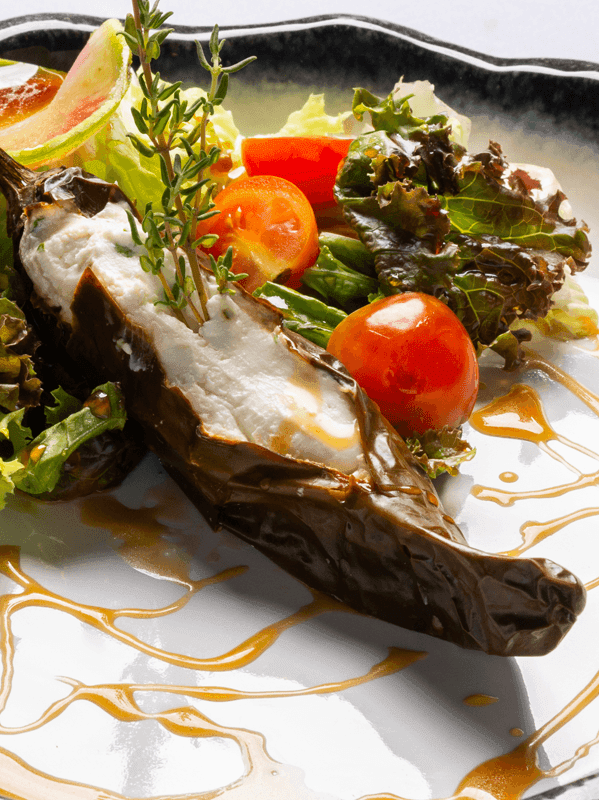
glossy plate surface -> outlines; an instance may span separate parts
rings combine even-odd
[[[471,652],[355,614],[320,599],[232,535],[212,531],[150,455],[117,491],[70,504],[44,504],[16,497],[0,515],[3,675],[0,724],[0,794],[32,800],[146,798],[314,800],[450,798],[465,775],[482,762],[512,751],[586,690],[589,703],[543,743],[538,752],[539,767],[547,771],[580,754],[569,770],[531,785],[525,796],[599,797],[599,781],[592,777],[579,786],[565,786],[599,772],[599,747],[589,747],[599,728],[597,641],[599,588],[589,591],[586,611],[554,653],[539,659],[501,659]],[[387,94],[398,77],[432,80],[443,99],[473,119],[472,151],[498,140],[510,162],[538,163],[553,168],[577,215],[589,224],[596,253],[599,249],[599,147],[596,142],[599,77],[596,65],[493,60],[370,20],[321,18],[280,27],[226,31],[231,61],[255,53],[260,60],[232,84],[229,104],[243,133],[274,133],[311,92],[326,92],[329,114],[349,107],[354,84]],[[553,430],[529,440],[466,432],[479,453],[458,478],[438,481],[443,500],[473,546],[495,552],[523,548],[537,536],[527,555],[548,557],[576,572],[590,587],[599,579],[599,463],[599,347],[593,338],[575,342],[538,341],[534,349],[590,390],[590,394],[551,378],[540,362],[532,369],[508,375],[490,358],[483,361],[480,408],[520,383],[535,389]],[[0,56],[66,68],[95,22],[92,18],[42,17],[9,21],[0,27]],[[199,81],[188,31],[180,30],[160,68],[166,78]],[[505,761],[494,761],[494,774],[508,786],[501,794],[469,789],[471,800],[513,800],[520,796]],[[593,262],[580,281],[595,308],[599,308],[599,270]]]

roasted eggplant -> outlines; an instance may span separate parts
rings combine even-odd
[[[4,482],[0,491],[0,509],[4,502],[4,496],[16,488],[45,500],[67,500],[116,486],[137,465],[146,450],[138,424],[126,419],[122,398],[117,387],[110,385],[108,394],[100,387],[85,383],[77,364],[69,359],[64,348],[57,348],[48,341],[40,339],[34,320],[38,315],[28,299],[27,282],[7,265],[3,270],[10,296],[0,297],[0,415],[3,429],[0,435],[1,472],[9,469],[10,481]],[[91,411],[98,406],[100,417]],[[15,464],[22,466],[15,476]]]
[[[575,575],[547,560],[493,555],[470,548],[453,520],[443,511],[432,483],[423,475],[403,441],[338,361],[321,349],[286,329],[275,308],[237,288],[233,296],[211,291],[209,320],[196,332],[177,320],[167,307],[154,304],[159,291],[158,280],[140,269],[137,249],[131,239],[126,211],[131,206],[120,190],[76,169],[55,170],[40,176],[1,156],[0,184],[9,204],[9,222],[22,268],[30,278],[37,305],[44,304],[66,336],[68,353],[96,376],[121,382],[130,414],[144,426],[147,442],[213,525],[233,531],[304,582],[380,619],[495,655],[543,655],[556,646],[585,606],[585,589]]]

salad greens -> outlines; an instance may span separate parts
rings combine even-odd
[[[18,488],[29,494],[50,497],[62,479],[67,484],[78,479],[76,472],[77,461],[71,463],[73,470],[63,471],[69,460],[80,448],[104,432],[124,429],[126,418],[122,394],[115,384],[107,383],[97,387],[83,405],[65,393],[55,395],[57,406],[49,410],[49,419],[57,420],[35,437],[23,422],[24,408],[9,413],[0,420],[0,433],[14,448],[13,459],[0,463],[3,481],[0,485],[0,503],[4,503],[5,492]],[[104,482],[100,479],[96,488],[102,488]]]
[[[0,301],[0,368],[2,372],[0,390],[0,508],[4,508],[6,497],[16,489],[47,498],[68,496],[75,484],[84,482],[89,489],[99,489],[113,482],[118,471],[111,459],[104,463],[101,457],[117,451],[121,444],[100,437],[110,431],[123,430],[126,420],[122,394],[115,384],[109,383],[96,387],[84,403],[59,387],[50,392],[53,404],[46,403],[43,421],[38,414],[43,406],[42,383],[36,374],[36,353],[40,344],[21,309],[5,296]],[[93,467],[87,461],[96,462]]]
[[[457,314],[479,350],[491,346],[503,354],[511,365],[518,359],[518,347],[506,336],[513,321],[543,318],[550,310],[552,294],[563,284],[566,274],[585,268],[590,251],[586,224],[560,217],[560,208],[565,196],[559,190],[547,198],[534,197],[541,185],[522,170],[511,170],[498,144],[491,142],[488,150],[473,156],[451,138],[451,129],[444,113],[418,119],[410,107],[410,96],[379,98],[361,88],[355,91],[353,107],[358,119],[368,112],[375,131],[361,135],[352,144],[338,178],[335,193],[346,219],[373,257],[381,291],[384,295],[419,290],[441,298]],[[528,335],[522,331],[515,338]]]
[[[354,140],[338,177],[335,193],[351,235],[322,233],[318,261],[304,273],[301,293],[269,282],[254,293],[280,308],[288,327],[324,347],[337,324],[356,308],[382,296],[409,291],[427,292],[441,299],[457,314],[480,352],[490,346],[504,357],[509,368],[521,359],[520,344],[536,329],[561,338],[586,335],[597,321],[571,274],[584,267],[590,251],[586,226],[562,215],[563,194],[558,190],[547,195],[539,181],[523,169],[510,167],[497,144],[476,155],[465,150],[471,122],[438,99],[429,82],[400,83],[387,98],[380,98],[363,88],[356,89],[351,112],[327,116],[322,95],[311,95],[276,136],[346,135],[357,128],[362,131]],[[102,130],[95,130],[62,164],[79,166],[107,181],[118,183],[137,207],[144,209],[141,237],[131,216],[133,238],[146,245],[144,268],[160,274],[166,248],[180,268],[175,285],[164,287],[163,299],[179,315],[194,303],[199,271],[185,272],[193,260],[195,222],[213,213],[212,196],[241,165],[240,133],[224,104],[229,76],[253,59],[225,68],[221,62],[217,27],[210,40],[211,64],[198,44],[199,60],[210,74],[209,91],[163,81],[148,68],[169,32],[161,27],[168,17],[146,0],[133,0],[134,13],[121,35],[140,58],[140,73],[131,79],[123,99]],[[36,373],[31,330],[21,309],[11,300],[6,270],[0,276],[0,410],[2,417],[0,500],[15,485],[33,493],[48,494],[60,483],[60,471],[79,444],[91,441],[97,429],[123,428],[124,417],[117,387],[99,387],[111,397],[110,422],[93,420],[80,402],[60,388],[51,393],[58,405],[45,407],[45,430],[34,435],[26,425],[28,410],[44,402],[42,385]],[[407,443],[432,477],[443,469],[452,472],[473,453],[457,431],[432,431]],[[230,291],[229,282],[235,280],[229,256],[211,264],[221,291]],[[2,236],[0,252],[4,265],[11,262],[11,242]],[[176,255],[181,247],[189,251],[186,261]],[[199,325],[205,317],[203,307],[195,315]],[[26,456],[31,452],[43,453],[37,461]]]

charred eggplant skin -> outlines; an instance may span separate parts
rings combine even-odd
[[[81,277],[72,303],[73,328],[65,331],[68,351],[83,370],[92,369],[96,377],[121,382],[129,414],[143,425],[147,441],[214,527],[225,527],[257,547],[280,566],[310,586],[338,598],[363,613],[470,648],[501,656],[540,656],[555,648],[585,606],[585,588],[574,575],[550,561],[494,555],[470,549],[456,524],[443,511],[430,481],[422,474],[403,441],[339,363],[329,353],[285,329],[276,309],[238,289],[235,300],[285,343],[291,355],[332,376],[354,406],[365,457],[364,475],[347,475],[325,465],[281,455],[250,442],[211,436],[181,390],[170,384],[148,332],[129,319],[90,266]],[[127,200],[119,188],[75,170],[54,170],[41,176],[21,167],[0,152],[0,186],[8,197],[9,225],[15,236],[16,252],[26,216],[34,204],[58,203],[91,218],[109,203]]]
[[[556,647],[585,605],[585,591],[577,577],[545,559],[515,559],[470,549],[454,522],[443,513],[430,481],[418,471],[406,446],[358,386],[329,354],[282,327],[276,311],[240,293],[239,302],[252,305],[267,325],[274,326],[296,355],[333,374],[345,391],[353,397],[371,477],[365,482],[321,465],[285,457],[248,442],[233,442],[207,435],[197,415],[179,389],[170,386],[146,332],[131,322],[89,268],[79,283],[72,308],[76,322],[71,347],[86,353],[99,370],[122,384],[131,414],[145,426],[148,443],[214,526],[227,528],[258,548],[280,566],[310,586],[342,600],[357,610],[407,628],[454,642],[460,646],[502,656],[542,655]],[[135,355],[135,369],[131,369],[129,351]]]

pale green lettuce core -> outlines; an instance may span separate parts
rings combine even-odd
[[[280,136],[346,136],[351,133],[353,118],[351,111],[343,112],[333,116],[326,114],[324,94],[311,94],[302,108],[290,114],[286,123],[275,135]]]
[[[139,108],[144,97],[137,81],[133,80],[122,102],[103,130],[89,140],[73,154],[70,165],[77,165],[107,181],[117,183],[129,198],[142,210],[150,202],[161,208],[160,200],[164,189],[160,173],[159,159],[142,156],[133,146],[127,134],[134,133],[140,138],[145,138],[136,128],[131,111],[131,106]],[[232,157],[232,170],[241,165],[241,157],[233,149],[240,135],[230,112],[217,105],[207,128],[207,149],[215,145]],[[190,106],[200,97],[205,97],[206,93],[198,87],[182,90],[182,97]],[[183,158],[186,152],[181,147],[180,153]],[[194,123],[189,122],[190,129]]]
[[[553,306],[545,317],[534,321],[519,321],[512,324],[511,330],[525,329],[561,341],[584,338],[595,335],[599,329],[599,318],[596,310],[590,306],[588,298],[579,284],[571,275],[567,275],[564,283],[560,290],[553,295]]]
[[[469,118],[457,112],[435,95],[434,90],[435,86],[428,81],[403,82],[402,77],[396,84],[393,90],[393,95],[395,100],[411,95],[409,103],[412,112],[416,117],[423,118],[436,115],[442,115],[446,116],[451,127],[450,139],[467,148],[471,127],[471,122]]]

